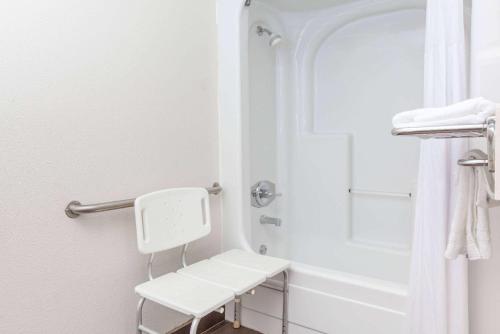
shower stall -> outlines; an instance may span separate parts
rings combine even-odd
[[[410,138],[394,140],[391,136],[391,118],[397,111],[422,107],[425,13],[425,0],[260,0],[246,1],[219,0],[217,10],[219,50],[220,161],[221,181],[224,186],[223,215],[224,247],[246,249],[292,260],[290,299],[290,333],[366,333],[401,334],[404,329],[413,209],[418,160],[418,141]],[[271,290],[244,299],[243,323],[266,333],[279,332],[280,297]]]

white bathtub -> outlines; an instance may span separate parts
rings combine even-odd
[[[300,244],[300,240],[279,236],[287,231],[286,223],[299,219],[300,212],[288,211],[283,230],[262,230],[257,217],[261,212],[276,214],[281,208],[272,207],[266,211],[257,211],[250,206],[250,189],[255,180],[252,175],[249,148],[250,141],[256,141],[249,133],[249,87],[248,58],[249,32],[259,23],[271,26],[283,34],[284,29],[278,20],[264,14],[257,19],[250,16],[243,0],[218,0],[217,12],[219,51],[220,169],[220,180],[224,188],[222,205],[223,223],[223,249],[240,248],[255,251],[259,249],[259,244],[266,244],[270,250],[269,255],[288,257],[293,261],[290,278],[290,334],[307,333],[398,334],[403,333],[405,328],[406,280],[409,255],[409,236],[405,231],[393,236],[389,233],[377,240],[379,231],[363,230],[354,230],[343,222],[341,213],[331,227],[345,238],[332,241],[332,250],[351,255],[329,265],[327,252],[313,248],[314,238],[309,238],[307,250]],[[258,290],[257,295],[244,298],[243,324],[267,334],[280,333],[281,296],[275,291],[263,289]],[[301,109],[290,105],[304,106],[305,102],[301,100],[290,102],[278,99],[287,94],[282,87],[287,81],[308,82],[303,78],[296,79],[302,72],[298,70],[294,78],[288,78],[284,72],[277,81],[275,94],[279,97],[271,104],[278,110],[294,110],[287,117],[289,122],[298,121],[305,129],[301,136],[314,135],[312,121],[301,114]],[[423,15],[423,1],[368,1],[373,6],[366,15],[410,11],[410,15]],[[275,177],[283,192],[296,191],[300,185],[289,184],[270,172],[266,177],[270,179]],[[280,57],[277,62],[289,61],[292,67],[297,67],[296,59],[307,61],[308,55],[295,51],[293,60]],[[350,205],[350,194],[342,193],[338,200],[339,205],[346,208],[345,217],[349,216]],[[340,145],[351,146],[348,134],[336,133],[331,136]],[[285,166],[287,178],[307,178]],[[305,87],[302,92],[294,92],[289,96],[307,97],[309,87]],[[275,164],[287,165],[282,154],[274,152],[277,156]],[[327,193],[328,187],[319,188],[320,196],[338,196],[334,193]],[[293,223],[300,228],[295,233],[307,235],[307,228],[300,230],[302,221]],[[332,179],[336,186],[352,187],[351,183],[343,185]],[[396,230],[400,230],[397,224],[383,228]],[[277,145],[283,145],[287,140],[277,138]],[[349,14],[345,12],[338,16],[344,21]],[[317,6],[328,1],[314,1]],[[409,204],[405,202],[401,207],[406,210]],[[410,226],[405,220],[405,227],[408,231]],[[305,35],[304,31],[290,32]],[[297,206],[297,203],[289,202],[289,206]],[[338,243],[344,245],[336,251]],[[358,1],[357,6],[362,6],[363,1]],[[301,41],[309,42],[313,37]],[[312,24],[308,24],[309,34]],[[263,129],[261,135],[269,130]],[[232,312],[228,309],[229,319]],[[283,130],[278,126],[278,132]]]

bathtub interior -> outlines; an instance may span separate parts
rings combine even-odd
[[[243,38],[247,51],[247,99],[245,135],[248,166],[245,173],[247,190],[258,181],[267,180],[276,183],[279,196],[266,208],[249,208],[250,222],[247,238],[255,251],[287,258],[306,265],[404,284],[408,276],[412,219],[418,161],[418,141],[406,138],[395,140],[391,137],[391,118],[398,111],[421,107],[423,98],[423,75],[425,3],[419,0],[362,0],[356,1],[340,0],[253,0],[248,15],[247,38]],[[260,25],[283,39],[272,48],[269,44],[270,35],[256,33]],[[281,226],[259,224],[261,215],[282,219]]]

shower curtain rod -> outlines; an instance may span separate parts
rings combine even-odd
[[[75,218],[83,214],[101,212],[114,210],[133,207],[134,205],[135,199],[127,199],[125,200],[113,201],[94,204],[82,204],[78,201],[72,201],[66,206],[65,210],[65,214],[70,218]],[[222,191],[222,187],[218,183],[214,183],[211,187],[206,188],[209,194],[214,195],[219,195]]]

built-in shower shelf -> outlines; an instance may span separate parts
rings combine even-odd
[[[489,117],[484,124],[467,124],[461,125],[439,126],[414,127],[402,128],[394,128],[391,133],[395,136],[412,136],[425,139],[432,138],[444,139],[455,138],[476,138],[485,137],[487,140],[487,159],[479,159],[476,157],[472,156],[467,159],[462,159],[458,161],[458,164],[462,166],[473,167],[479,167],[486,166],[491,173],[495,172],[495,147],[494,143],[495,139],[496,121],[496,117]]]

